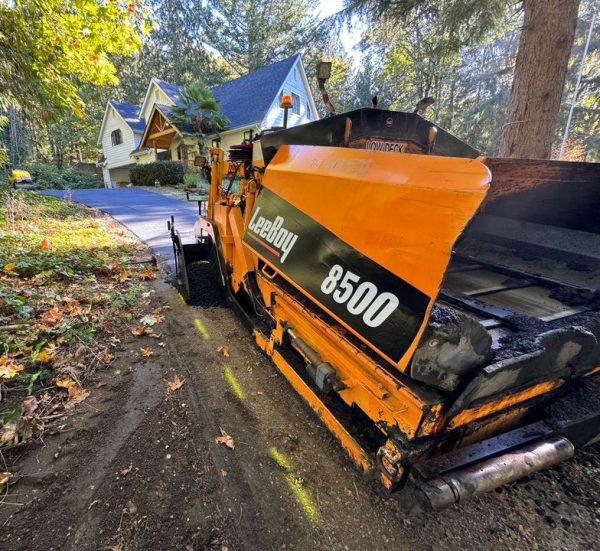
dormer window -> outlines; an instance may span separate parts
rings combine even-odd
[[[300,115],[300,111],[301,99],[299,95],[295,93],[292,92],[291,97],[292,95],[292,113],[299,115]]]
[[[123,142],[121,129],[117,129],[111,132],[111,141],[113,146],[121,145]]]

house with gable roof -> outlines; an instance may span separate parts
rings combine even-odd
[[[181,88],[175,85],[153,77],[148,86],[141,106],[108,101],[97,143],[102,147],[103,155],[101,162],[106,187],[129,183],[129,169],[136,164],[162,159],[176,160],[184,163],[184,170],[192,170],[194,157],[198,150],[197,138],[193,134],[192,129],[179,127],[170,120],[172,106],[181,105]],[[288,126],[294,126],[315,120],[319,117],[300,55],[296,54],[286,59],[255,70],[243,76],[212,88],[212,93],[219,102],[221,110],[229,121],[228,128],[218,135],[210,136],[208,140],[216,140],[226,152],[232,145],[240,143],[251,134],[255,135],[262,130],[283,125],[284,112],[280,105],[280,99],[283,94],[292,96],[292,106],[288,114]]]

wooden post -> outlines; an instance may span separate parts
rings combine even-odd
[[[154,152],[154,156],[156,162],[158,159],[158,154],[156,140],[154,140],[153,142]]]

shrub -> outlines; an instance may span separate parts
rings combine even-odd
[[[207,184],[206,180],[202,174],[198,172],[189,172],[184,174],[184,184],[188,187],[200,187]]]
[[[157,161],[149,163],[137,165],[130,169],[130,175],[131,183],[136,186],[153,186],[157,180],[162,185],[174,185],[183,183],[184,179],[183,165],[177,161]]]
[[[103,187],[103,180],[96,175],[67,167],[60,168],[56,166],[42,163],[33,163],[23,167],[23,169],[28,171],[34,179],[37,189],[71,189],[94,188]]]

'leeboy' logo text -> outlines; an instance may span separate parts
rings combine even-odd
[[[250,222],[248,226],[249,236],[268,249],[268,250],[279,258],[281,263],[284,263],[286,258],[296,242],[298,235],[288,230],[283,227],[284,218],[280,216],[276,216],[275,220],[271,221],[259,215],[260,207],[257,207],[254,211]]]

